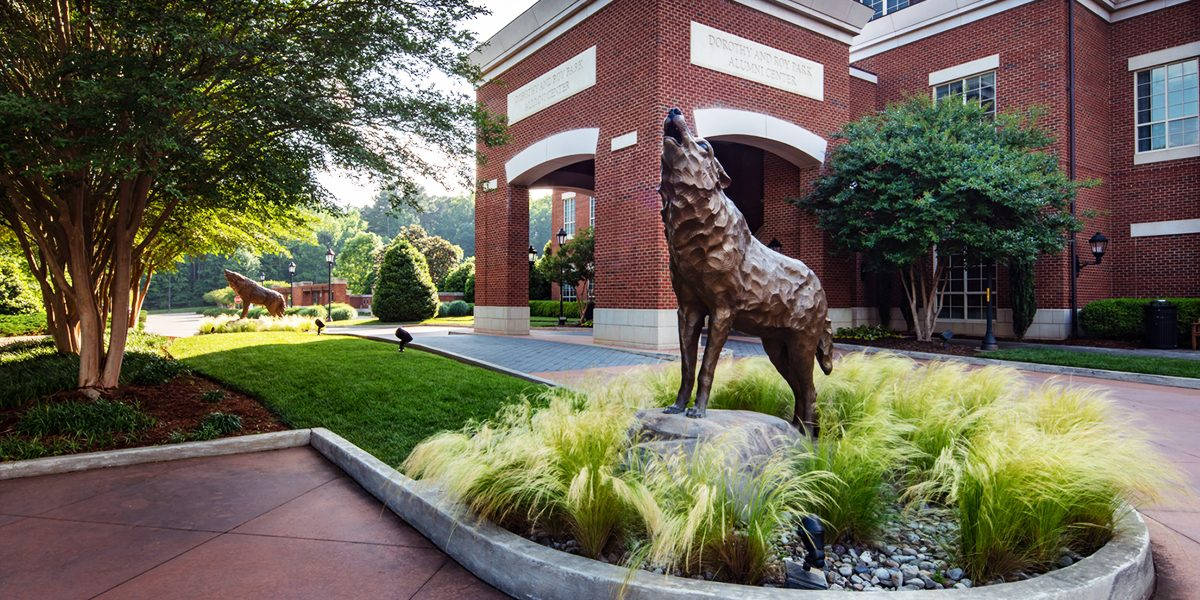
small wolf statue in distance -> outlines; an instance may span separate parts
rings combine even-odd
[[[225,269],[224,274],[230,286],[241,299],[243,304],[241,319],[247,318],[251,304],[258,304],[264,307],[271,316],[278,317],[284,314],[285,305],[283,296],[278,292],[264,287],[242,274]]]
[[[794,426],[804,426],[816,436],[814,359],[828,375],[832,369],[832,334],[825,295],[816,274],[800,261],[771,250],[752,236],[744,217],[722,190],[731,183],[708,142],[692,135],[680,109],[671,109],[664,124],[661,196],[672,283],[678,302],[678,323],[682,361],[682,379],[675,403],[664,411],[671,414],[685,411],[695,385],[695,407],[686,410],[689,417],[704,417],[719,354],[732,329],[759,336],[771,361],[790,386],[795,398]],[[697,384],[696,369],[698,342],[707,316],[709,333]]]

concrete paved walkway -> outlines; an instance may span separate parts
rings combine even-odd
[[[313,598],[498,599],[508,597],[472,576],[309,447],[275,451],[183,460],[0,481],[0,599],[139,598]]]

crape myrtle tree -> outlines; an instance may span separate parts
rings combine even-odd
[[[205,0],[90,0],[86,2],[0,0],[0,221],[15,234],[23,256],[40,282],[49,326],[59,350],[80,354],[79,387],[109,388],[117,385],[128,329],[135,272],[158,237],[180,215],[203,209],[246,211],[265,206],[281,209],[325,205],[329,199],[314,174],[330,167],[374,175],[384,187],[411,191],[417,178],[444,179],[447,173],[424,157],[474,155],[477,126],[485,145],[502,141],[502,127],[466,95],[439,90],[429,82],[436,71],[471,80],[478,76],[466,59],[475,41],[458,23],[482,12],[466,0]],[[105,324],[111,315],[111,337],[105,346]]]
[[[548,243],[541,259],[537,261],[536,268],[544,279],[551,282],[592,282],[595,276],[594,249],[594,236],[592,228],[587,227],[577,230],[572,239],[564,243],[557,253],[550,253]],[[586,320],[586,307],[580,313],[580,324]],[[583,306],[587,307],[585,299]]]
[[[1054,139],[1037,125],[1041,110],[1011,111],[991,118],[977,102],[939,102],[920,95],[848,124],[833,137],[841,142],[833,148],[828,169],[817,181],[811,193],[797,203],[817,214],[819,225],[842,250],[863,253],[894,267],[899,273],[918,340],[930,341],[940,309],[946,255],[962,253],[977,261],[1033,261],[1039,255],[1057,253],[1081,224],[1067,209],[1078,188],[1095,182],[1074,182],[1059,170],[1059,157],[1047,150]]]

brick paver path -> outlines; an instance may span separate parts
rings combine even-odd
[[[166,462],[0,481],[0,599],[134,598],[313,598],[498,599],[508,597],[475,578],[309,447]]]

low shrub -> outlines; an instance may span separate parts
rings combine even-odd
[[[240,310],[231,308],[213,307],[205,308],[198,311],[202,316],[213,317],[225,315],[240,315]]]
[[[242,429],[243,423],[240,415],[218,412],[213,412],[206,415],[192,435],[192,439],[196,441],[208,440],[232,434]]]
[[[456,300],[448,303],[443,303],[439,308],[439,316],[458,317],[469,316],[473,314],[473,305],[461,300]]]
[[[272,317],[241,319],[236,316],[227,316],[209,317],[201,320],[198,326],[198,334],[231,333],[271,331],[292,331],[303,332],[315,330],[314,319],[294,315],[276,318]]]
[[[124,433],[134,433],[152,426],[156,421],[136,406],[117,401],[101,399],[94,401],[78,401],[74,400],[40,403],[26,410],[17,421],[16,432],[29,436],[46,436],[67,435],[85,439],[92,439]]]
[[[1111,298],[1090,302],[1080,310],[1080,324],[1087,334],[1096,338],[1132,341],[1141,341],[1144,336],[1144,306],[1153,300],[1145,298]],[[1200,298],[1166,298],[1177,310],[1179,341],[1190,343],[1191,324],[1200,320]]]
[[[46,315],[42,312],[7,315],[0,315],[0,337],[16,336],[39,335],[47,333]]]
[[[433,283],[425,257],[410,243],[398,236],[385,250],[380,264],[375,291],[372,300],[372,311],[382,322],[400,322],[421,321],[435,316],[438,308],[437,291]]]
[[[329,311],[330,321],[339,321],[355,319],[358,317],[358,313],[357,309],[350,305],[345,303],[333,303]]]
[[[79,355],[59,354],[50,340],[38,340],[8,344],[0,347],[0,408],[16,407],[57,392],[74,388],[78,381]],[[158,356],[167,339],[162,336],[131,330],[127,342],[127,354],[122,364],[121,383],[128,383],[147,364],[144,355],[149,354]]]
[[[531,300],[529,303],[531,317],[559,317],[559,301],[555,300]],[[580,306],[579,302],[565,301],[562,306],[563,314],[567,319],[578,319],[580,316]]]
[[[208,390],[202,393],[200,397],[203,402],[210,404],[215,404],[219,403],[225,399],[226,393],[222,390],[214,389],[212,390]]]
[[[123,382],[132,385],[161,385],[188,371],[187,367],[178,361],[165,357],[157,352],[134,351],[126,352],[122,368]]]
[[[899,338],[902,336],[881,325],[873,324],[838,328],[834,335],[837,338],[870,341]]]
[[[224,287],[212,290],[203,294],[202,298],[205,303],[220,307],[230,307],[234,304],[234,300],[236,293],[229,285]]]
[[[43,438],[39,436],[31,437],[26,437],[15,435],[0,436],[0,461],[24,460],[77,452],[85,450],[85,445],[79,441],[68,437],[59,437]]]
[[[285,316],[294,315],[315,318],[326,319],[326,310],[324,305],[312,305],[308,306],[296,306],[285,308]]]

